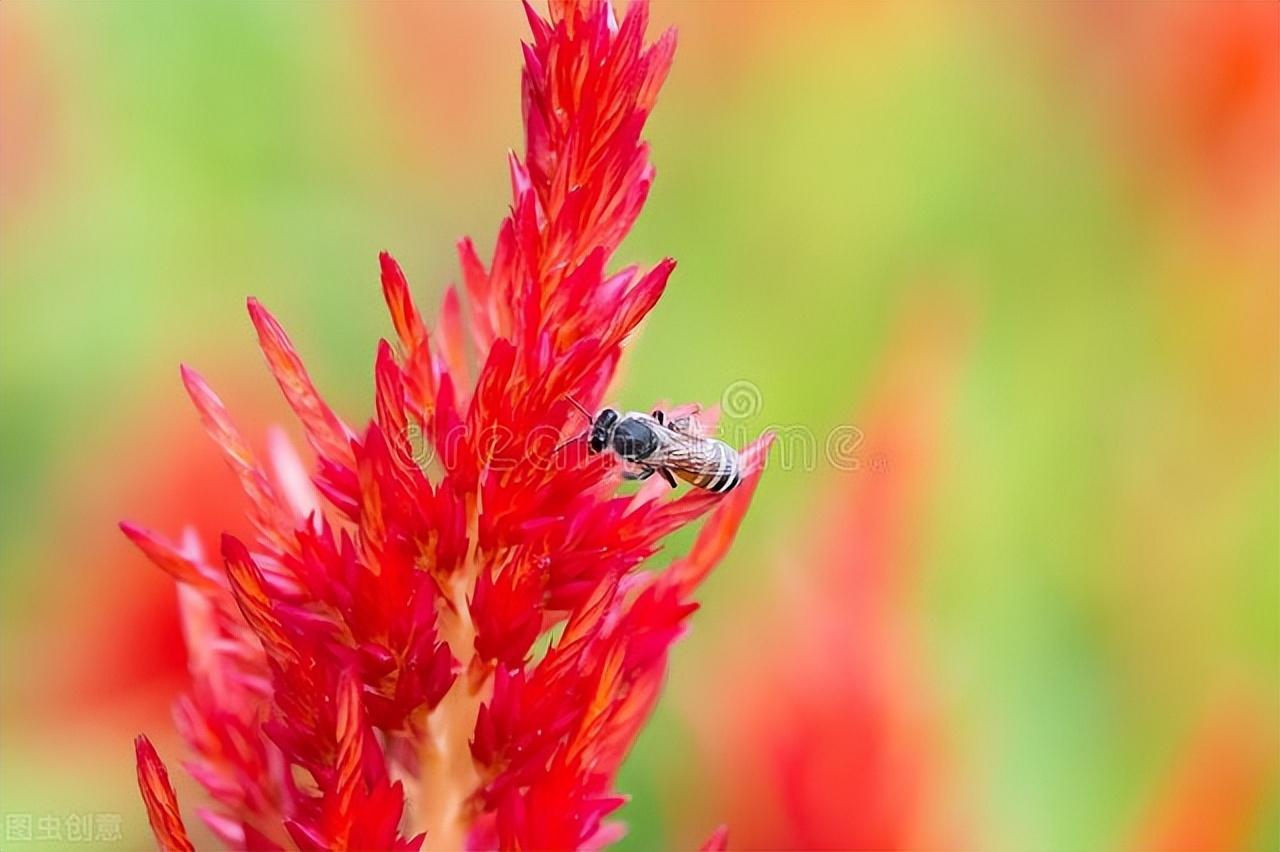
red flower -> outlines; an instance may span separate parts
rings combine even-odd
[[[601,822],[620,802],[612,779],[658,697],[669,650],[696,605],[689,596],[725,550],[750,502],[769,439],[743,450],[745,484],[726,498],[697,489],[666,501],[654,487],[618,497],[620,472],[609,454],[551,453],[560,436],[583,429],[569,397],[595,406],[608,386],[625,340],[660,297],[674,263],[606,273],[607,262],[640,211],[654,174],[640,133],[672,58],[673,33],[645,47],[646,5],[634,2],[619,24],[609,4],[553,2],[549,22],[528,9],[533,42],[525,47],[523,92],[527,153],[510,161],[514,199],[487,269],[466,239],[459,248],[468,307],[450,287],[434,334],[428,332],[396,261],[382,255],[382,284],[398,343],[378,347],[375,416],[363,430],[351,429],[323,402],[279,323],[255,300],[248,306],[265,356],[318,461],[310,476],[287,442],[275,441],[268,470],[236,430],[221,402],[192,370],[182,377],[208,431],[239,478],[255,533],[252,543],[224,534],[218,563],[207,560],[194,534],[178,545],[133,525],[125,533],[180,584],[193,687],[177,709],[178,726],[195,753],[188,767],[216,804],[200,814],[224,843],[239,848],[417,848],[425,840],[433,847],[575,848],[616,837]],[[139,744],[140,783],[161,845],[186,842],[177,807],[158,757]],[[692,553],[657,574],[638,570],[666,535],[711,511]],[[533,643],[555,627],[563,630],[540,658]]]

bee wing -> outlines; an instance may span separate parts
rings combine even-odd
[[[644,461],[649,465],[669,468],[675,471],[701,476],[714,474],[720,471],[723,463],[722,456],[716,443],[704,438],[656,425],[653,430],[659,437],[659,447]]]

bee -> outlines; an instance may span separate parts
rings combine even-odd
[[[570,400],[589,419],[588,450],[593,454],[611,450],[625,463],[624,478],[631,480],[645,480],[657,472],[674,488],[677,477],[697,487],[717,493],[729,492],[741,482],[740,462],[736,450],[723,441],[697,434],[692,415],[669,420],[661,409],[648,414],[637,412],[620,413],[612,408],[603,408],[593,419],[575,400]]]

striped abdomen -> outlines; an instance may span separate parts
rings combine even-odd
[[[692,458],[677,460],[673,459],[671,467],[676,476],[695,486],[717,493],[728,492],[737,486],[741,480],[739,461],[737,452],[729,445],[719,440],[704,438],[699,441],[698,449]]]

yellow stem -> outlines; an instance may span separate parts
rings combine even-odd
[[[426,830],[424,850],[463,850],[471,819],[467,803],[481,781],[468,745],[479,708],[490,679],[488,669],[475,660],[474,643],[476,633],[467,602],[473,590],[478,569],[475,558],[473,533],[467,560],[451,579],[448,588],[448,604],[440,611],[439,632],[460,665],[459,674],[446,696],[427,717],[426,732],[420,747],[420,772],[415,813],[417,825],[410,834]],[[473,506],[470,525],[474,534],[476,512]]]

